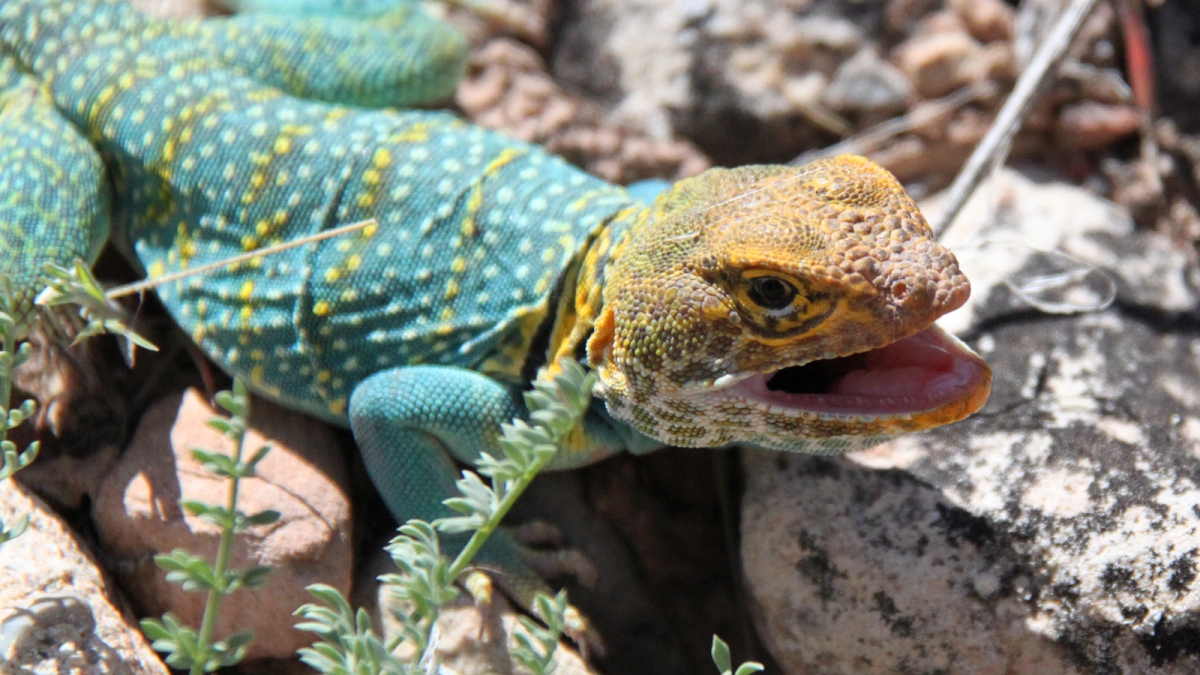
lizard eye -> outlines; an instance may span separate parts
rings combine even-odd
[[[781,271],[758,269],[742,271],[733,278],[733,293],[740,315],[744,320],[743,329],[754,333],[761,339],[790,339],[794,336],[806,333],[825,320],[836,308],[838,304],[833,294],[825,288]]]
[[[790,283],[780,278],[772,276],[761,276],[751,280],[747,295],[751,301],[763,308],[775,310],[789,306],[797,295],[797,289]]]

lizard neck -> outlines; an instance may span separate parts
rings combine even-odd
[[[639,204],[622,209],[595,230],[565,270],[561,291],[553,301],[555,305],[554,319],[548,343],[545,366],[551,375],[559,371],[558,363],[561,358],[584,359],[586,344],[603,309],[604,287],[608,266],[620,256],[629,238],[629,233],[648,211],[648,207]]]

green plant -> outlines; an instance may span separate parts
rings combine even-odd
[[[128,363],[133,363],[135,347],[140,347],[157,352],[157,346],[134,332],[127,312],[109,299],[98,281],[92,274],[83,260],[76,260],[71,270],[48,262],[44,267],[46,286],[35,299],[35,305],[46,307],[77,305],[79,318],[84,322],[75,335],[75,343],[97,334],[110,333],[116,336]]]
[[[332,675],[414,675],[435,670],[436,624],[440,609],[458,595],[458,583],[469,564],[535,475],[553,459],[561,443],[582,417],[589,404],[595,378],[574,361],[563,360],[560,373],[551,380],[539,380],[525,396],[530,421],[516,420],[502,426],[501,457],[483,453],[475,472],[465,470],[457,484],[460,496],[445,501],[458,515],[430,523],[414,519],[402,525],[387,549],[400,571],[379,577],[393,602],[389,609],[401,624],[400,633],[385,643],[374,631],[365,610],[353,610],[336,590],[326,586],[310,586],[308,590],[324,605],[306,604],[295,613],[305,620],[296,627],[314,633],[321,639],[311,647],[300,650],[301,659],[320,672]],[[512,658],[536,675],[550,673],[554,651],[570,615],[565,593],[552,598],[541,594],[534,599],[534,610],[542,624],[526,618],[521,622],[531,637],[518,635],[509,649]],[[470,534],[469,540],[452,562],[440,550],[438,534]],[[415,657],[403,663],[393,653],[407,643]]]
[[[10,408],[14,372],[31,357],[31,344],[22,341],[39,319],[38,313],[18,307],[17,296],[7,279],[0,280],[0,396],[0,481],[7,479],[33,462],[39,452],[39,443],[35,440],[19,453],[16,444],[7,439],[7,433],[22,424],[36,413],[36,401],[26,400],[18,408]],[[82,261],[77,261],[72,271],[49,263],[45,269],[46,286],[35,299],[35,305],[46,307],[75,303],[80,306],[79,315],[83,322],[77,333],[76,342],[96,333],[113,332],[120,339],[128,360],[132,361],[134,345],[156,350],[154,345],[132,332],[121,309],[108,303],[98,283]],[[0,545],[25,533],[30,516],[24,513],[12,525],[0,521]]]
[[[270,446],[263,446],[248,460],[242,459],[249,414],[249,395],[243,383],[235,379],[233,392],[223,391],[216,395],[216,403],[231,414],[229,418],[214,416],[206,423],[232,441],[234,448],[232,456],[196,449],[191,450],[192,457],[208,471],[229,481],[228,495],[225,506],[207,504],[192,500],[181,500],[180,504],[190,514],[220,528],[220,539],[214,565],[182,549],[154,556],[156,564],[167,571],[167,581],[181,585],[185,591],[207,592],[208,596],[199,631],[183,625],[175,615],[168,613],[160,620],[143,618],[141,626],[155,650],[166,653],[165,661],[172,667],[190,670],[190,675],[195,675],[238,663],[244,656],[254,634],[248,631],[238,632],[222,640],[214,640],[213,633],[222,598],[241,589],[255,589],[265,584],[271,568],[259,566],[238,572],[229,568],[234,535],[251,527],[273,523],[279,518],[279,513],[270,509],[250,516],[236,509],[239,480],[256,476],[255,466],[269,453]]]
[[[749,675],[764,670],[764,666],[756,662],[745,662],[734,671],[732,668],[730,651],[727,644],[714,634],[711,652],[713,661],[722,675]]]
[[[538,594],[535,598],[533,612],[541,620],[541,624],[525,616],[519,618],[528,635],[517,633],[514,637],[516,644],[510,647],[511,657],[535,675],[547,675],[553,671],[552,659],[559,640],[565,628],[568,608],[566,592],[562,591],[552,598],[544,594]]]
[[[19,337],[24,331],[14,316],[13,294],[7,280],[0,280],[0,379],[0,451],[3,457],[0,467],[0,480],[5,480],[31,463],[37,456],[39,445],[37,441],[31,443],[19,454],[16,444],[7,438],[7,433],[20,425],[36,412],[36,403],[32,400],[26,400],[18,408],[10,408],[14,370],[27,361],[31,353],[31,346],[26,342],[17,345]],[[0,545],[25,533],[29,519],[28,514],[23,514],[11,525],[0,521]]]

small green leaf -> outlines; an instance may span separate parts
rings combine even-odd
[[[211,452],[197,448],[192,448],[191,453],[193,460],[200,464],[208,471],[219,476],[226,478],[231,478],[236,476],[236,466],[234,460],[227,455],[220,453]]]
[[[218,666],[226,667],[234,665],[241,661],[244,657],[250,644],[254,638],[254,633],[250,631],[242,631],[232,634],[222,641],[213,644],[213,649],[219,654],[219,661]]]
[[[711,651],[712,660],[717,667],[721,675],[728,675],[732,674],[731,656],[728,645],[721,639],[714,634]]]
[[[246,463],[251,469],[250,473],[245,475],[250,478],[254,475],[253,471],[257,464],[263,460],[267,454],[271,451],[272,447],[270,444],[264,444]]]
[[[27,531],[30,516],[26,513],[19,516],[14,524],[8,527],[4,522],[0,522],[0,543],[10,541],[19,537]]]
[[[322,602],[332,607],[342,613],[349,615],[351,611],[350,605],[336,588],[325,584],[314,584],[305,588],[309,593]]]
[[[248,400],[246,390],[243,384],[240,384],[240,379],[235,379],[233,393],[227,390],[218,392],[215,396],[216,403],[222,408],[229,412],[232,416],[244,419],[248,417]]]
[[[165,570],[170,571],[182,570],[186,569],[191,559],[191,555],[186,551],[182,549],[176,549],[166,554],[158,554],[154,556],[154,560],[157,566]]]
[[[245,527],[250,527],[268,525],[272,524],[278,521],[281,516],[280,512],[273,510],[266,510],[249,516],[244,517],[241,524]]]
[[[233,428],[229,420],[223,417],[214,416],[206,420],[205,424],[209,427],[223,434],[229,434]]]
[[[262,587],[268,580],[269,576],[273,570],[267,566],[258,566],[249,569],[242,573],[242,587],[253,590]]]
[[[151,618],[146,618],[139,622],[141,628],[146,637],[152,640],[161,640],[170,639],[171,634],[159,620]]]

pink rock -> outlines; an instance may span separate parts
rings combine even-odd
[[[273,449],[257,467],[258,477],[241,481],[237,508],[250,515],[270,508],[282,513],[277,523],[252,528],[238,535],[232,552],[234,570],[263,564],[275,569],[264,588],[240,592],[225,598],[217,624],[219,638],[240,630],[253,630],[256,635],[247,658],[284,658],[312,641],[311,635],[293,629],[292,611],[312,598],[303,589],[313,583],[326,583],[348,594],[352,572],[351,515],[347,473],[335,435],[327,425],[255,398],[243,457],[248,457],[268,441]],[[221,505],[227,501],[228,483],[206,471],[191,459],[190,448],[231,453],[231,443],[204,423],[216,413],[197,391],[190,389],[181,396],[162,400],[145,413],[127,451],[102,483],[93,505],[93,516],[101,543],[111,556],[130,562],[120,574],[126,588],[150,617],[171,611],[192,627],[199,626],[206,595],[186,592],[165,580],[165,572],[154,564],[151,556],[181,548],[212,562],[218,545],[219,529],[181,511],[180,498]]]
[[[941,31],[918,34],[896,48],[897,65],[909,78],[917,92],[924,98],[932,98],[944,95],[969,82],[971,58],[980,51],[980,44],[964,31]]]
[[[1001,0],[949,0],[949,8],[960,17],[973,37],[985,43],[1001,40],[1010,40],[1012,36],[1016,13],[1014,9]]]

